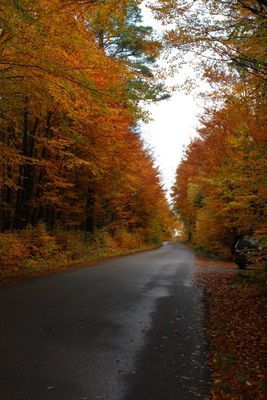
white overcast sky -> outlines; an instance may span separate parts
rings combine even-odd
[[[151,115],[152,121],[147,124],[141,125],[141,131],[144,141],[153,148],[155,157],[156,165],[158,165],[160,170],[165,188],[169,191],[174,181],[176,168],[181,160],[184,148],[190,143],[190,139],[196,136],[196,130],[198,122],[198,116],[201,110],[201,102],[197,97],[192,94],[187,94],[181,91],[176,91],[170,99],[148,105],[147,108]],[[160,30],[161,26],[152,16],[151,12],[143,4],[142,9],[144,25],[152,26],[156,30]],[[182,83],[191,72],[189,65],[178,72],[174,77],[168,79],[168,84],[174,85],[178,83]]]

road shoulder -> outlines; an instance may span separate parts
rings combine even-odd
[[[205,324],[210,341],[209,366],[213,373],[211,399],[229,399],[233,400],[252,399],[264,399],[266,395],[264,385],[264,365],[266,358],[266,335],[265,330],[266,322],[266,289],[261,285],[250,282],[246,279],[246,273],[240,272],[234,264],[198,259],[197,263],[199,267],[195,277],[195,284],[203,289],[206,313],[205,318]]]

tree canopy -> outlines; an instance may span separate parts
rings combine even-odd
[[[176,180],[172,193],[174,208],[182,220],[189,239],[207,249],[229,257],[232,244],[239,235],[253,234],[260,238],[267,236],[266,215],[266,145],[267,141],[266,130],[266,82],[265,77],[266,57],[264,51],[266,32],[266,1],[192,1],[166,2],[162,0],[155,8],[159,19],[168,8],[168,21],[177,24],[177,30],[171,29],[166,35],[167,42],[183,52],[192,51],[200,55],[202,73],[209,77],[210,82],[216,84],[216,95],[220,95],[220,101],[209,105],[201,119],[197,138],[192,141],[177,169]]]
[[[171,216],[165,199],[158,172],[154,166],[150,152],[144,146],[136,128],[138,122],[144,115],[139,103],[144,99],[158,100],[163,94],[163,87],[156,83],[151,68],[161,48],[160,43],[155,39],[151,28],[142,26],[138,0],[121,0],[116,2],[109,0],[82,1],[56,0],[18,0],[0,2],[0,68],[1,90],[0,96],[1,154],[0,196],[1,206],[1,230],[23,229],[29,224],[36,225],[40,221],[45,222],[50,229],[59,223],[67,228],[74,227],[92,232],[103,227],[111,232],[118,226],[131,231],[137,231],[149,240],[159,240],[167,231]]]

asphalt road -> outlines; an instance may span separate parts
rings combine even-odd
[[[160,249],[114,259],[95,265],[25,282],[0,289],[0,399],[8,400],[160,400],[205,399],[209,386],[209,372],[206,366],[207,343],[203,326],[203,307],[201,299],[201,290],[192,286],[192,274],[195,268],[193,252],[181,244],[166,243]]]

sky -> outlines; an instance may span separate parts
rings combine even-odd
[[[196,101],[193,96],[182,94],[184,93],[176,93],[168,100],[153,104],[147,107],[151,115],[152,121],[141,126],[141,132],[145,143],[152,147],[156,161],[156,165],[159,166],[165,188],[169,191],[174,182],[176,168],[182,157],[183,151],[190,142],[190,139],[196,135],[197,119],[199,108]]]
[[[201,100],[197,98],[196,94],[187,94],[182,91],[176,91],[170,99],[147,105],[146,108],[150,112],[151,122],[141,125],[141,133],[145,143],[152,147],[157,165],[160,169],[164,186],[169,192],[174,182],[176,169],[182,157],[183,151],[193,137],[196,136],[196,131],[198,123],[198,116],[201,111]],[[161,26],[153,17],[150,11],[143,4],[142,8],[143,20],[143,24],[151,26],[156,30],[160,30]],[[189,66],[185,66],[178,73],[168,80],[168,84],[175,84],[183,82],[187,76],[193,74]],[[164,67],[164,61],[160,59],[160,65]]]

